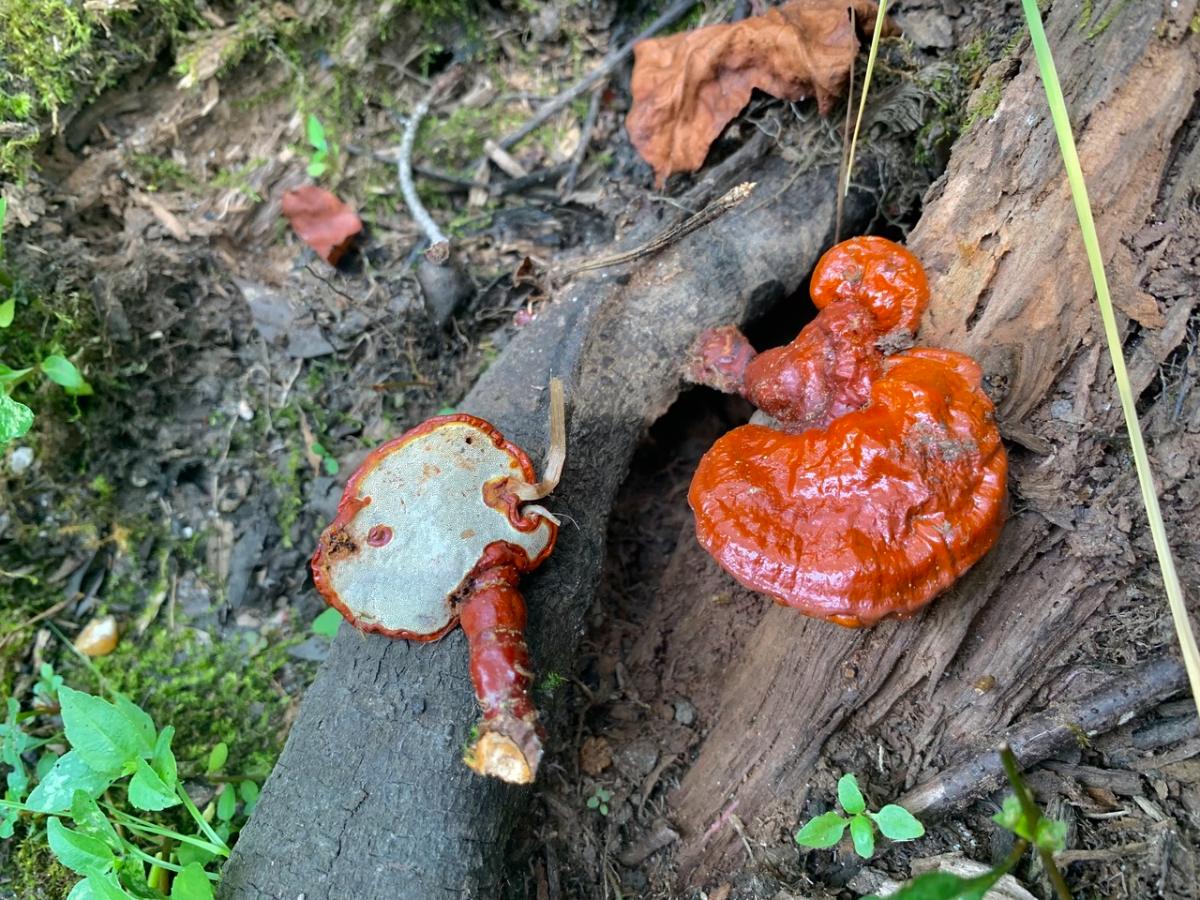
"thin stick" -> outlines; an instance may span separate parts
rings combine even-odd
[[[1036,839],[1038,824],[1043,817],[1021,775],[1015,755],[1006,743],[999,748],[999,753],[1003,767],[1020,805],[1044,868],[1060,900],[1072,900],[1072,895],[1061,872],[1058,868],[1049,849],[1042,846]]]
[[[846,105],[846,112],[843,133],[843,150],[838,173],[838,183],[839,187],[844,183],[848,185],[848,178],[850,147],[850,132],[851,110],[853,105],[854,87],[854,65],[852,61],[849,71]],[[839,244],[843,220],[845,192],[840,189],[836,192],[835,234],[834,242]],[[852,6],[849,11],[852,28],[856,28],[856,18],[855,11]]]
[[[549,495],[557,486],[560,481],[566,454],[565,396],[562,380],[556,377],[550,379],[550,442],[544,465],[542,480],[536,484],[522,484],[515,486],[512,493],[523,501],[539,500]]]
[[[567,175],[563,183],[562,196],[566,196],[574,190],[579,171],[586,157],[591,140],[591,135],[597,121],[601,97],[604,91],[605,82],[601,81],[591,95],[588,110],[581,131],[579,143],[573,155]]]
[[[1124,358],[1121,339],[1114,313],[1104,264],[1086,186],[1071,127],[1070,120],[1036,0],[1021,0],[1059,144],[1095,288],[1102,321],[1143,501],[1177,637],[1184,660],[1194,702],[1200,715],[1200,652],[1193,632],[1166,532]]]
[[[1088,737],[1107,732],[1122,722],[1151,708],[1187,686],[1187,677],[1183,666],[1175,657],[1165,656],[1138,665],[1107,682],[1094,692],[1022,720],[1006,732],[1003,738],[1024,766],[1028,767]],[[998,752],[990,749],[981,755],[949,768],[905,794],[897,802],[916,816],[937,814],[995,790],[1003,783],[1003,767]]]
[[[412,170],[411,159],[417,133],[421,122],[428,113],[434,101],[441,92],[446,83],[445,79],[439,79],[412,110],[405,125],[397,157],[397,164],[401,193],[413,219],[432,245],[447,243],[448,239],[423,205],[415,188]]]
[[[507,149],[533,132],[550,118],[608,75],[630,56],[636,43],[650,37],[684,17],[699,0],[677,0],[672,5],[632,40],[606,57],[597,68],[551,100],[539,107],[531,119],[514,131],[497,141],[500,147]]]
[[[669,228],[645,243],[630,250],[584,262],[568,268],[560,274],[565,279],[581,272],[627,263],[656,253],[716,219],[745,200],[754,189],[756,183],[746,182],[737,186],[715,201],[680,223]]]

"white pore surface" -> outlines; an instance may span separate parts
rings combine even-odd
[[[385,457],[359,485],[358,498],[371,500],[346,527],[358,551],[327,566],[332,585],[347,608],[361,623],[376,623],[387,629],[428,635],[445,627],[453,619],[449,601],[489,544],[500,539],[523,548],[531,560],[545,549],[551,532],[544,518],[532,532],[513,529],[504,512],[485,505],[482,488],[487,482],[513,475],[522,478],[519,465],[484,433],[468,423],[448,423],[415,438]],[[394,536],[386,546],[375,547],[366,542],[369,531],[380,524],[391,528]]]

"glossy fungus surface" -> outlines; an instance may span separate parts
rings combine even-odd
[[[865,407],[834,419],[825,426],[795,434],[756,425],[741,426],[722,437],[702,459],[688,493],[701,545],[740,582],[802,612],[852,626],[869,625],[888,615],[912,613],[953,582],[996,543],[1005,516],[1007,459],[994,420],[993,406],[981,389],[979,366],[967,356],[945,350],[915,349],[886,359]]]
[[[877,236],[864,236],[850,239],[836,245],[824,254],[818,262],[810,282],[810,294],[815,305],[821,309],[838,300],[853,300],[869,308],[876,317],[878,331],[882,335],[899,328],[914,336],[931,296],[924,269],[914,255],[901,245]]]

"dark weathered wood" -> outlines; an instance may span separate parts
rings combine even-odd
[[[668,677],[688,685],[706,734],[670,801],[673,825],[682,833],[674,859],[685,881],[699,887],[746,863],[745,836],[727,823],[737,814],[752,844],[785,841],[800,819],[822,752],[843,765],[851,761],[896,795],[946,764],[980,753],[1031,706],[1076,696],[1112,677],[1101,665],[1080,669],[1075,658],[1099,610],[1125,590],[1129,574],[1152,558],[1132,544],[1144,516],[1129,464],[1093,474],[1119,440],[1122,427],[1082,244],[1033,55],[1026,49],[994,112],[956,145],[945,177],[932,191],[909,245],[928,268],[934,300],[917,343],[968,351],[982,362],[1005,430],[1039,453],[1010,442],[1014,514],[998,546],[949,593],[914,619],[856,632],[801,617],[740,589],[699,550],[686,529],[655,597],[659,603],[629,664],[644,701],[673,695]],[[1175,272],[1189,272],[1200,230],[1174,182],[1197,178],[1178,167],[1193,158],[1198,129],[1189,125],[1200,77],[1196,40],[1186,29],[1197,4],[1128,4],[1094,3],[1095,20],[1116,14],[1099,36],[1077,27],[1078,7],[1054,3],[1047,24],[1074,123],[1118,307],[1143,327],[1130,359],[1135,393],[1143,391],[1181,340],[1200,303],[1194,292],[1154,287],[1140,259],[1175,260]],[[1152,406],[1146,420],[1163,423],[1162,442],[1153,448],[1161,492],[1187,492],[1182,510],[1197,502],[1186,481],[1198,444],[1175,419],[1173,395]],[[1153,217],[1166,222],[1153,255],[1134,254],[1150,240],[1146,222]],[[1182,422],[1197,413],[1191,396],[1182,409]],[[697,678],[703,670],[720,670],[720,678]]]
[[[611,502],[642,432],[670,405],[680,389],[680,366],[697,331],[719,323],[745,320],[799,285],[832,235],[835,173],[830,167],[797,175],[776,159],[756,168],[757,192],[738,208],[624,275],[618,269],[579,278],[562,289],[533,325],[520,333],[460,406],[491,421],[537,459],[547,440],[545,387],[551,374],[565,378],[568,394],[568,458],[561,487],[545,504],[565,521],[556,550],[544,567],[521,584],[530,608],[530,645],[539,671],[569,671],[599,571]],[[420,898],[499,897],[503,840],[531,792],[471,774],[460,761],[461,748],[476,714],[467,672],[465,643],[458,631],[431,646],[362,635],[344,626],[305,701],[288,743],[222,877],[223,898]],[[846,212],[850,222],[863,222],[869,199],[854,194]],[[662,222],[649,221],[627,240],[631,247],[661,229]],[[706,193],[713,196],[749,174],[736,170]],[[566,739],[550,721],[550,746]]]

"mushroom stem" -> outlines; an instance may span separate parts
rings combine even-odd
[[[463,759],[478,774],[495,776],[511,783],[525,784],[533,781],[543,752],[537,713],[530,695],[533,678],[532,667],[525,639],[526,605],[516,585],[521,573],[513,548],[502,541],[489,545],[470,579],[467,596],[460,609],[460,621],[470,647],[470,673],[482,714],[476,734]]]

